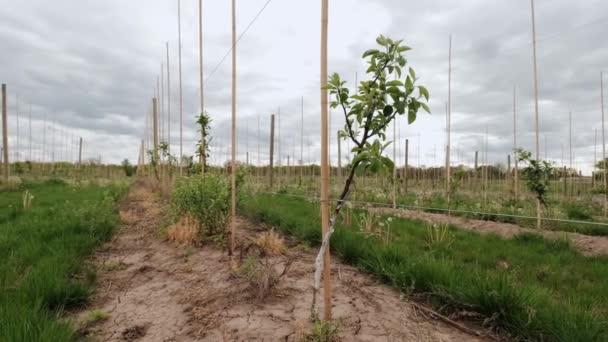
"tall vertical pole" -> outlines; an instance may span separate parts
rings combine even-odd
[[[446,161],[446,193],[448,196],[448,206],[450,201],[449,195],[449,191],[451,180],[450,154],[451,146],[451,66],[452,44],[452,37],[450,34],[449,39],[449,45],[448,68],[448,91],[447,116],[447,128],[446,126],[447,134]]]
[[[259,182],[260,170],[261,166],[260,161],[260,115],[258,111],[257,118],[257,163],[258,171],[257,169],[258,176],[258,180]]]
[[[328,149],[328,96],[326,88],[327,84],[327,50],[328,28],[328,0],[321,0],[322,7],[321,24],[321,43],[320,78],[321,88],[320,86],[321,96],[321,210],[322,236],[325,237],[328,232],[329,226],[329,172]],[[329,246],[326,247],[323,262],[324,266],[323,271],[324,318],[326,320],[331,320],[331,276]]]
[[[517,148],[517,133],[516,114],[517,116],[516,107],[516,89],[514,86],[513,91],[513,149],[514,153]],[[514,155],[514,173],[513,192],[516,199],[519,197],[518,163],[518,156]]]
[[[604,195],[605,193],[604,200],[604,216],[608,215],[608,189],[607,174],[606,155],[605,146],[606,148],[605,139],[605,131],[604,108],[604,101],[603,78],[603,72],[600,72],[600,82],[601,98],[602,132],[602,161],[604,165],[603,170],[603,181]]]
[[[31,108],[31,104],[29,104],[29,156],[28,158],[31,162],[32,160],[32,126],[31,115],[32,113]]]
[[[337,177],[341,177],[342,176],[341,159],[341,140],[339,134],[336,134],[337,140],[337,148],[338,156],[337,154],[338,159],[337,164],[338,169],[337,170]]]
[[[304,161],[303,156],[303,152],[304,132],[304,123],[303,102],[303,95],[301,98],[301,137],[300,160],[300,181],[302,181],[303,173],[303,165]]]
[[[178,164],[181,177],[183,170],[182,166],[183,146],[183,110],[182,87],[182,66],[181,53],[182,49],[181,40],[181,0],[178,0],[178,52],[179,74],[179,97],[180,119],[180,147],[179,160]]]
[[[231,132],[232,130],[231,139],[232,150],[231,163],[231,232],[230,251],[230,255],[234,257],[236,225],[236,145],[236,70],[236,23],[235,0],[232,0],[232,117]]]
[[[531,0],[532,31],[533,41],[533,60],[534,82],[535,123],[535,155],[537,162],[540,158],[539,130],[539,119],[538,96],[538,82],[537,69],[536,46],[536,38],[535,15],[534,0]],[[541,204],[540,199],[536,198],[537,220],[537,228],[540,229],[541,227]]]
[[[160,92],[159,113],[159,125],[160,137],[160,141],[166,141],[164,137],[165,137],[163,118],[165,97],[164,92],[165,83],[164,82],[164,65],[165,64],[161,63],[160,87]]]
[[[7,105],[7,97],[6,84],[2,84],[1,90],[2,94],[2,116],[3,138],[3,150],[4,180],[5,184],[8,184],[9,178],[9,174],[10,170],[9,163],[8,128]]]
[[[19,161],[20,145],[20,124],[19,115],[20,117],[19,110],[19,97],[17,93],[16,98],[16,112],[15,110],[16,116],[16,145],[14,161],[17,162]]]
[[[83,140],[81,136],[79,139],[79,153],[78,162],[79,170],[82,164],[82,158]]]
[[[155,96],[152,100],[153,114],[153,136],[154,156],[155,162],[158,163],[158,147],[159,143],[158,136],[158,120],[157,103],[157,99]]]
[[[408,191],[408,180],[409,174],[408,176],[409,158],[409,141],[407,138],[405,141],[405,161],[404,180],[404,189],[406,194]]]
[[[199,0],[199,71],[200,93],[200,101],[201,113],[205,113],[204,106],[204,93],[203,62],[203,33],[202,10],[202,0]],[[204,174],[205,172],[206,157],[205,152],[207,147],[205,145],[205,133],[201,128],[201,154],[200,152],[201,173]]]
[[[169,42],[166,42],[166,54],[167,76],[167,142],[168,152],[171,153],[171,99],[170,72],[169,49]]]
[[[396,208],[396,194],[397,172],[397,166],[396,168],[397,162],[396,163],[397,156],[397,151],[396,147],[398,143],[397,141],[396,134],[396,120],[393,120],[393,158],[394,164],[392,172],[392,204],[393,208]],[[338,144],[338,155],[340,159],[340,144]],[[339,136],[338,139],[339,141]],[[340,168],[340,163],[339,166]]]
[[[572,170],[573,168],[573,162],[572,143],[572,112],[569,112],[569,169]],[[573,187],[571,184],[570,189],[571,191]],[[570,195],[569,191],[568,193],[567,191],[566,195]],[[570,178],[569,174],[567,178]]]
[[[43,134],[42,153],[42,163],[44,164],[46,161],[46,138],[47,114],[45,111],[43,122]]]
[[[269,162],[269,171],[268,169],[269,185],[270,189],[274,188],[273,187],[273,177],[274,155],[274,136],[275,128],[274,130],[275,124],[275,115],[271,113],[270,141]]]

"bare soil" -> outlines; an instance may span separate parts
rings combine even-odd
[[[608,254],[608,237],[600,236],[592,236],[571,232],[563,232],[525,228],[514,224],[490,221],[472,219],[456,216],[404,209],[380,208],[370,208],[373,212],[420,220],[433,223],[445,223],[450,224],[462,229],[473,231],[483,234],[495,234],[507,238],[512,238],[517,235],[525,233],[533,233],[540,234],[546,238],[553,239],[569,239],[578,250],[585,255],[604,255]]]
[[[99,270],[99,286],[89,306],[84,310],[74,314],[72,318],[79,326],[82,337],[103,341],[302,341],[311,330],[310,313],[314,251],[291,241],[283,255],[269,257],[279,270],[291,262],[289,269],[268,297],[260,300],[249,283],[231,271],[229,258],[226,251],[211,244],[200,247],[180,246],[162,239],[158,233],[163,214],[162,204],[143,184],[135,184],[120,209],[124,225],[111,241],[98,251],[93,259]],[[334,323],[337,327],[337,340],[348,341],[487,341],[489,337],[474,336],[436,319],[433,315],[418,309],[399,294],[356,269],[338,262],[334,258],[332,266],[333,282],[333,307]],[[239,232],[238,240],[247,243],[267,228],[239,219],[237,228]],[[91,321],[91,310],[100,310],[108,314],[108,318]]]

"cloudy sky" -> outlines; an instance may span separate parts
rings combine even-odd
[[[77,137],[84,137],[84,155],[115,163],[125,158],[136,162],[140,139],[145,139],[146,123],[162,64],[166,73],[166,41],[169,45],[171,106],[171,150],[179,155],[179,102],[177,1],[117,1],[30,0],[24,1],[3,0],[0,9],[0,82],[8,84],[11,155],[18,149],[18,159],[30,158],[29,114],[31,105],[32,159],[74,159]],[[375,44],[375,37],[382,33],[396,39],[403,39],[414,49],[406,56],[431,95],[431,115],[422,115],[412,126],[400,119],[397,130],[400,141],[398,150],[402,156],[404,139],[410,139],[411,164],[440,165],[444,154],[448,67],[448,45],[450,33],[453,39],[452,112],[452,159],[454,163],[472,163],[475,150],[483,151],[486,130],[488,163],[504,163],[513,146],[512,99],[516,87],[518,145],[532,151],[534,144],[530,2],[526,0],[407,1],[399,0],[330,0],[329,71],[339,73],[351,83],[366,76],[361,53]],[[239,159],[244,161],[247,150],[253,163],[266,163],[270,113],[280,114],[281,163],[300,158],[300,136],[304,133],[303,161],[308,162],[319,160],[319,65],[320,1],[271,0],[237,45],[238,80],[237,113]],[[541,154],[561,165],[569,162],[569,135],[568,114],[572,111],[572,150],[574,167],[590,172],[596,147],[601,158],[600,70],[608,71],[608,50],[605,37],[608,26],[608,1],[536,0],[540,104]],[[212,115],[212,162],[219,163],[227,159],[230,133],[230,57],[221,62],[230,47],[230,0],[204,0],[205,78],[206,109]],[[198,0],[182,0],[183,154],[193,153],[196,137],[194,115],[199,112],[198,49]],[[237,0],[237,32],[242,33],[268,0]],[[337,157],[336,131],[343,121],[338,112],[332,114],[331,155],[335,164]],[[167,80],[164,74],[163,132],[167,140]],[[304,124],[300,121],[303,98]]]

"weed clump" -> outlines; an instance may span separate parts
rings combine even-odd
[[[213,236],[219,234],[223,234],[230,212],[230,188],[228,183],[223,178],[211,174],[202,176],[196,176],[177,182],[172,196],[171,205],[172,213],[174,218],[191,217],[197,224],[199,229],[200,235],[207,236]]]
[[[263,250],[266,254],[271,255],[278,255],[282,254],[285,250],[285,246],[283,238],[277,233],[272,229],[272,230],[261,233],[254,241],[255,244]]]

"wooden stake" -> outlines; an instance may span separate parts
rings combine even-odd
[[[605,131],[604,104],[604,100],[603,77],[603,72],[600,72],[600,76],[601,106],[602,140],[602,152],[603,174],[603,178],[604,200],[604,217],[608,216],[608,188],[607,175],[606,154]]]
[[[82,164],[82,156],[83,140],[81,136],[79,139],[79,154],[78,161],[79,169]]]
[[[342,176],[341,157],[341,140],[339,135],[337,131],[336,138],[337,136],[337,148],[338,156],[337,168],[338,166],[337,172],[337,176],[340,177]]]
[[[31,104],[29,104],[29,158],[28,158],[31,162],[32,160],[32,128],[31,113],[32,115],[31,108]]]
[[[392,175],[392,204],[393,208],[396,208],[396,193],[397,173],[397,166],[396,168],[397,162],[397,152],[396,145],[397,147],[396,132],[396,120],[393,120],[393,155],[394,165]],[[340,144],[338,144],[338,156],[340,159]],[[339,166],[340,168],[340,163]]]
[[[172,152],[171,151],[171,100],[170,93],[171,95],[170,88],[171,90],[170,81],[170,71],[169,48],[169,42],[166,42],[166,52],[167,74],[167,141],[168,153]]]
[[[535,141],[536,147],[535,155],[537,162],[540,158],[539,128],[539,118],[538,95],[538,82],[537,69],[536,46],[536,32],[535,21],[534,0],[531,0],[532,31],[533,41],[533,60],[534,82],[535,123]],[[541,227],[541,204],[540,199],[536,198],[537,224],[537,228],[540,229]]]
[[[201,113],[205,113],[204,106],[204,94],[203,63],[203,34],[202,11],[202,0],[199,0],[199,60],[200,82],[200,101]],[[204,174],[205,172],[205,158],[206,160],[205,152],[206,148],[205,143],[205,135],[202,129],[201,131],[201,154],[200,158],[201,168],[201,173]]]
[[[158,136],[158,119],[157,104],[157,100],[155,96],[152,100],[153,114],[153,134],[154,158],[156,162],[157,164],[158,162],[158,143],[159,145]]]
[[[516,89],[514,86],[513,91],[513,147],[514,153],[517,148],[517,133],[516,126],[517,128],[516,121]],[[519,196],[518,163],[518,156],[514,155],[514,175],[513,190],[516,200]]]
[[[408,191],[408,179],[409,155],[409,141],[407,138],[405,141],[405,161],[404,180],[404,188],[406,194]]]
[[[320,75],[321,109],[321,208],[322,236],[325,237],[329,228],[329,172],[328,149],[328,96],[326,88],[327,84],[327,49],[328,27],[328,0],[321,0],[322,7],[321,24],[321,42]],[[325,251],[323,263],[324,264],[323,275],[324,316],[324,320],[328,321],[331,320],[331,269],[329,247]]]
[[[178,165],[179,165],[180,177],[183,172],[182,164],[183,148],[183,111],[182,86],[182,66],[181,53],[182,49],[181,40],[181,0],[178,0],[178,52],[179,74],[179,97],[180,119],[180,149]]]
[[[452,44],[452,37],[450,34],[449,39],[449,52],[448,75],[448,91],[447,116],[447,128],[446,126],[447,134],[446,161],[446,193],[449,207],[450,199],[449,193],[450,193],[451,174],[450,165],[451,135],[451,66]]]
[[[3,144],[4,180],[5,184],[8,184],[9,180],[10,173],[9,158],[8,133],[8,128],[7,105],[7,95],[6,84],[2,84],[1,93],[2,91],[2,113],[3,135]]]
[[[236,83],[236,19],[235,0],[232,0],[232,121],[231,128],[232,132],[231,143],[232,147],[231,156],[231,232],[230,251],[230,255],[234,257],[236,226],[236,169],[237,167],[236,160]]]
[[[300,160],[300,164],[299,162],[300,168],[300,182],[302,182],[303,174],[303,163],[304,161],[303,156],[303,152],[304,132],[304,123],[303,102],[303,95],[301,98],[301,137]]]
[[[271,190],[273,187],[273,175],[274,153],[274,145],[275,119],[275,115],[271,113],[270,141],[269,163],[268,178],[269,176],[269,186]]]

